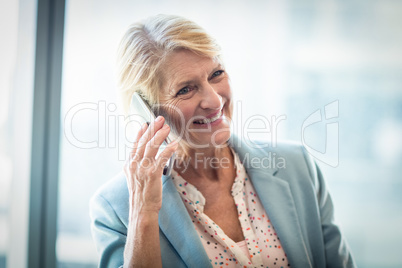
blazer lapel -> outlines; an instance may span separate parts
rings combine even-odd
[[[159,213],[159,225],[161,230],[177,252],[187,267],[211,267],[209,259],[194,227],[191,219],[172,181],[170,176],[163,176],[163,192],[162,207]]]
[[[278,171],[276,168],[262,168],[253,167],[247,163],[243,163],[258,195],[276,231],[290,263],[292,267],[312,267],[310,259],[310,255],[303,238],[301,228],[294,201],[289,185],[286,181],[275,176]],[[239,143],[232,140],[232,144],[239,155],[240,160],[267,157],[267,150],[264,150],[251,148],[244,143]]]
[[[300,224],[291,190],[288,183],[277,176],[278,170],[274,168],[254,168],[246,163],[243,163],[251,180],[270,219],[280,239],[292,267],[312,267],[309,251],[303,238]],[[194,228],[190,217],[172,181],[170,176],[163,176],[163,197],[162,206],[159,216],[159,224],[161,230],[177,252],[187,267],[211,267],[209,259],[197,234]],[[249,159],[266,157],[267,150],[255,149],[238,140],[233,135],[230,142],[242,161],[248,157]]]

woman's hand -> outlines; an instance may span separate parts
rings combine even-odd
[[[124,168],[128,185],[130,206],[129,213],[129,221],[127,233],[127,238],[124,253],[124,267],[162,267],[160,247],[158,217],[159,211],[162,205],[162,182],[161,178],[164,166],[177,148],[177,142],[173,142],[168,145],[158,157],[156,157],[159,148],[170,132],[169,126],[164,124],[164,118],[160,116],[149,125],[145,124],[138,133],[128,160]]]
[[[164,124],[165,119],[160,115],[156,120],[149,125],[144,124],[137,136],[134,145],[124,169],[125,171],[130,198],[130,213],[135,212],[137,217],[144,213],[154,212],[158,213],[162,204],[162,183],[161,178],[164,166],[177,148],[177,142],[173,142],[168,145],[158,157],[156,157],[159,148],[170,132],[170,127]]]

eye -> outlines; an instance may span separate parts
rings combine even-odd
[[[224,74],[224,70],[219,70],[215,72],[214,72],[211,77],[211,79],[215,77],[220,76],[223,72]]]
[[[176,96],[181,95],[182,95],[186,94],[192,90],[190,87],[187,86],[181,89],[177,92]]]

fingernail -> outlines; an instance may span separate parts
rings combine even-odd
[[[166,123],[162,128],[163,129],[167,129],[169,127]]]
[[[158,116],[155,121],[159,122],[160,121],[161,121],[163,117],[162,116]]]

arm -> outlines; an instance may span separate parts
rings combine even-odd
[[[142,214],[131,216],[129,220],[128,237],[124,251],[124,267],[162,267],[161,254],[159,238],[158,212],[151,212],[153,213]]]
[[[162,183],[161,178],[164,166],[178,145],[174,142],[170,143],[162,153],[157,158],[155,157],[159,147],[166,138],[170,130],[169,127],[162,128],[165,119],[153,122],[149,127],[145,125],[139,132],[129,159],[124,168],[129,197],[123,200],[129,204],[128,224],[127,230],[116,213],[119,209],[114,209],[108,201],[99,194],[91,200],[91,216],[93,220],[93,235],[101,254],[100,267],[122,267],[124,258],[124,267],[162,267],[159,233],[158,215],[162,204]],[[126,206],[120,202],[117,206]]]
[[[327,188],[326,184],[320,169],[313,159],[309,156],[307,152],[303,150],[308,164],[310,173],[314,183],[317,196],[318,205],[320,210],[322,231],[323,232],[326,260],[326,267],[356,267],[347,244],[338,226],[334,222],[334,208],[332,200]]]
[[[128,226],[121,221],[122,215],[117,215],[117,211],[122,211],[119,207],[113,208],[107,198],[98,193],[90,200],[90,214],[92,222],[91,227],[92,235],[100,255],[99,264],[99,268],[108,267],[123,267],[124,263],[126,268],[131,266],[140,267],[148,267],[147,264],[141,265],[140,261],[144,262],[148,260],[156,260],[160,259],[160,248],[159,237],[158,214],[151,214],[138,218],[129,216],[129,222]],[[124,206],[119,202],[118,206]],[[116,194],[122,194],[117,191]],[[135,263],[131,263],[135,260]]]
[[[170,132],[170,128],[166,125],[164,127],[164,118],[160,115],[156,120],[149,125],[144,124],[137,136],[134,146],[124,170],[126,175],[129,194],[129,220],[127,236],[124,252],[124,267],[162,267],[159,233],[158,215],[162,205],[162,183],[161,179],[164,167],[166,163],[173,154],[177,147],[177,142],[171,142],[157,158],[156,156],[159,148]]]

